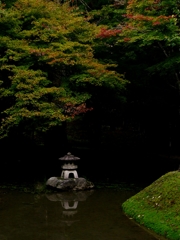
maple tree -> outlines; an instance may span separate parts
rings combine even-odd
[[[148,141],[155,142],[153,135],[158,135],[157,140],[157,145],[166,140],[166,147],[170,138],[173,139],[172,133],[170,137],[169,132],[177,132],[179,117],[178,119],[179,105],[180,74],[179,67],[179,19],[180,1],[156,0],[158,1],[150,0],[146,1],[130,0],[128,1],[115,1],[110,6],[105,6],[100,10],[94,12],[94,19],[98,25],[101,25],[101,32],[97,35],[98,39],[97,52],[96,53],[99,58],[114,62],[118,65],[118,72],[125,72],[127,79],[132,83],[127,86],[127,100],[124,106],[125,112],[127,117],[125,121],[132,125],[141,132],[140,134],[146,134],[146,139],[150,136]]]
[[[151,73],[159,73],[168,75],[172,78],[176,78],[176,87],[180,88],[179,61],[180,61],[179,54],[179,46],[180,42],[179,31],[180,31],[179,26],[180,9],[179,8],[180,4],[179,1],[156,0],[140,1],[132,0],[127,2],[128,3],[124,17],[128,20],[123,28],[122,35],[122,39],[119,41],[129,42],[129,44],[135,43],[141,48],[146,48],[147,46],[151,46],[151,52],[155,49],[156,55],[158,60],[154,62],[155,63],[148,67]]]
[[[7,8],[2,3],[0,6],[1,15],[0,24],[1,29],[0,38],[0,97],[1,105],[0,109],[1,115],[1,129],[0,127],[1,138],[6,136],[15,128],[20,127],[22,132],[26,134],[42,132],[46,132],[50,128],[61,125],[62,122],[70,120],[81,113],[92,110],[91,106],[87,107],[86,103],[92,96],[96,88],[104,87],[112,89],[124,89],[126,82],[122,75],[113,70],[115,64],[106,64],[96,59],[93,54],[93,42],[99,32],[99,28],[94,24],[90,23],[88,18],[84,16],[75,8],[69,6],[69,4],[59,4],[51,1],[39,0],[18,0],[12,7]]]
[[[180,87],[180,76],[179,63],[180,59],[179,55],[180,39],[179,35],[180,27],[180,1],[171,0],[150,0],[144,1],[130,0],[127,5],[124,17],[126,20],[119,38],[119,44],[125,44],[126,48],[127,49],[131,50],[136,62],[140,59],[140,65],[144,76],[138,75],[140,79],[141,76],[145,83],[142,89],[142,95],[144,92],[144,97],[140,100],[144,104],[142,117],[147,116],[145,121],[146,127],[146,131],[149,134],[151,141],[155,141],[153,136],[156,136],[157,141],[156,145],[160,147],[160,142],[165,142],[166,140],[165,146],[170,149],[169,147],[178,142],[177,137],[179,131]]]

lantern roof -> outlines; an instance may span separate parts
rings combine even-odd
[[[80,158],[73,155],[72,155],[69,151],[66,155],[58,159],[60,160],[67,161],[71,161],[80,160]]]

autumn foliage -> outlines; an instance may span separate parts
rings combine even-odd
[[[17,0],[15,4],[10,8],[0,5],[1,16],[0,27],[1,28],[0,37],[0,97],[1,104],[0,113],[1,126],[0,130],[1,138],[7,136],[12,129],[21,127],[21,131],[25,133],[34,132],[45,132],[52,127],[61,125],[62,122],[70,120],[76,116],[86,112],[92,110],[91,106],[87,107],[86,103],[91,97],[96,87],[105,86],[111,88],[124,88],[126,82],[122,75],[112,70],[113,66],[110,64],[104,64],[95,59],[93,53],[93,42],[99,32],[99,28],[95,24],[89,23],[88,19],[81,14],[77,9],[69,6],[69,3],[63,4],[56,3],[52,1],[40,0]],[[111,34],[117,34],[119,31],[112,31]],[[111,33],[106,31],[106,34]]]

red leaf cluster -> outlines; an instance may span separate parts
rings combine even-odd
[[[100,38],[108,38],[114,36],[115,36],[122,31],[119,29],[111,29],[101,28],[100,33],[95,37]]]
[[[125,38],[124,39],[125,42],[129,42],[130,40],[131,39],[127,37]]]
[[[32,48],[30,51],[30,54],[32,54],[36,56],[44,56],[45,54],[45,53],[39,50],[35,49],[33,50]]]
[[[146,16],[141,14],[134,15],[130,14],[125,14],[127,15],[122,15],[125,17],[129,19],[131,19],[141,21],[153,21],[155,19],[154,17],[150,16]],[[173,16],[165,16],[161,15],[157,17],[156,18],[157,20],[166,21],[170,19],[171,18],[173,18]],[[158,21],[155,22],[158,24],[154,24],[152,25],[157,25],[161,23]]]
[[[155,25],[159,25],[162,24],[158,21],[157,21],[153,23],[154,27]]]
[[[64,107],[65,113],[71,116],[71,117],[75,117],[75,116],[80,114],[83,113],[87,113],[85,112],[90,111],[94,109],[92,108],[87,108],[85,103],[83,103],[79,105],[78,106],[71,103],[66,103]]]

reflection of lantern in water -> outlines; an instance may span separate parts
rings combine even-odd
[[[71,226],[71,224],[77,221],[78,221],[80,220],[71,219],[71,220],[68,218],[73,218],[74,216],[77,212],[78,211],[74,209],[77,209],[78,203],[78,201],[74,199],[72,202],[72,200],[67,198],[68,199],[63,199],[61,202],[61,204],[65,211],[61,212],[63,213],[63,218],[65,218],[61,221],[65,223],[66,223],[67,226]]]
[[[80,221],[76,218],[78,212],[77,209],[79,201],[81,202],[86,200],[94,191],[92,190],[88,191],[82,191],[74,192],[76,191],[70,192],[62,192],[51,194],[47,194],[46,196],[49,200],[54,202],[59,201],[61,202],[61,205],[63,209],[62,212],[62,217],[61,222],[63,226],[67,227],[71,226],[74,222]]]
[[[67,155],[66,155],[63,157],[59,158],[59,160],[66,161],[66,164],[65,162],[63,166],[62,164],[62,169],[63,169],[61,174],[61,178],[65,179],[69,178],[70,174],[71,174],[75,177],[73,178],[78,178],[77,170],[75,170],[79,167],[73,163],[75,162],[73,161],[80,160],[80,158],[76,157],[69,152],[68,151]]]
[[[73,202],[73,204],[74,205],[70,206],[70,202],[68,201],[61,201],[61,204],[63,208],[67,210],[72,209],[76,209],[78,205],[78,201]]]

